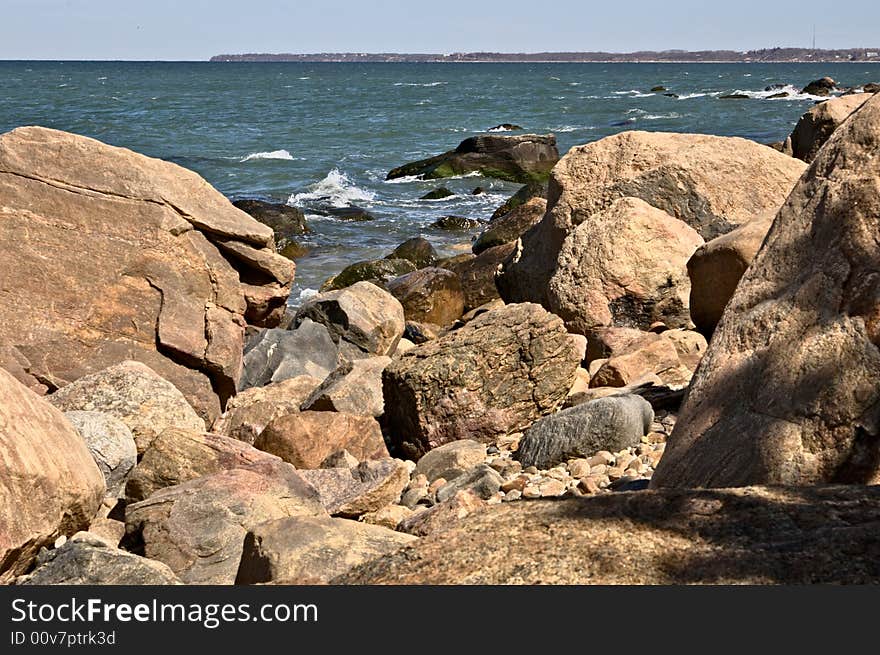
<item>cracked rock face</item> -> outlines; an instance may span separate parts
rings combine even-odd
[[[273,231],[236,208],[199,176],[181,167],[83,137],[48,129],[27,127],[0,136],[0,242],[5,256],[0,261],[0,309],[5,317],[0,328],[0,342],[15,349],[20,369],[51,391],[86,375],[127,359],[145,363],[174,384],[205,419],[212,420],[234,389],[240,373],[244,321],[267,326],[280,319],[293,277],[294,264],[274,253]]]
[[[756,484],[879,483],[880,479],[880,288],[880,251],[877,240],[880,229],[880,96],[873,97],[833,134],[780,210],[762,246],[725,309],[704,358],[694,378],[662,460],[652,480],[652,487],[729,487]]]
[[[391,440],[409,457],[417,458],[431,449],[451,441],[467,438],[486,443],[500,435],[525,427],[541,416],[552,412],[561,405],[573,383],[582,356],[575,341],[566,331],[562,321],[535,304],[523,303],[484,313],[460,329],[416,347],[393,361],[383,374],[386,421]]]

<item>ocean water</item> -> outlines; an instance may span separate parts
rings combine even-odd
[[[815,98],[798,94],[784,99],[768,99],[767,85],[782,84],[793,93],[812,80],[829,74],[843,86],[857,86],[880,79],[880,66],[863,64],[389,64],[0,62],[0,133],[24,125],[41,125],[82,134],[193,168],[228,197],[257,197],[302,206],[316,232],[305,239],[312,252],[299,260],[293,303],[351,262],[384,256],[405,239],[422,234],[445,255],[465,251],[473,234],[440,232],[429,224],[450,213],[484,220],[518,185],[473,176],[445,181],[385,181],[386,172],[397,165],[454,148],[461,140],[502,123],[515,123],[529,132],[556,134],[561,151],[628,129],[706,133],[744,137],[763,142],[782,141]],[[361,206],[376,216],[375,221],[353,223],[314,214],[316,208],[327,204],[338,207]],[[442,184],[457,194],[443,201],[420,201],[419,197]],[[655,85],[663,85],[678,98],[649,93]],[[719,99],[728,93],[746,93],[749,99]],[[485,195],[470,195],[476,185],[487,189]]]

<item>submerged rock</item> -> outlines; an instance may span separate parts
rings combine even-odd
[[[345,288],[362,281],[370,282],[383,289],[388,281],[405,274],[416,270],[416,266],[408,259],[398,258],[381,259],[358,262],[347,266],[343,271],[327,280],[320,288],[321,292],[337,290]]]
[[[421,237],[415,237],[406,241],[399,246],[390,254],[385,258],[391,260],[403,259],[410,261],[417,269],[433,265],[437,259],[437,255],[436,251],[429,241]]]

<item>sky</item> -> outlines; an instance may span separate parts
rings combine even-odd
[[[212,55],[251,52],[416,52],[445,53],[465,51],[525,52],[598,50],[615,52],[674,49],[725,49],[742,50],[781,46],[809,47],[814,23],[818,48],[879,47],[880,2],[876,0],[848,0],[839,4],[820,0],[742,0],[720,3],[709,0],[635,0],[594,2],[579,0],[337,0],[0,0],[0,59],[206,60]]]

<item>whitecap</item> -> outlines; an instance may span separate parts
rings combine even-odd
[[[293,161],[294,159],[292,155],[286,150],[275,150],[277,151],[265,152],[259,152],[250,154],[241,159],[241,163],[253,160],[284,160]]]
[[[498,126],[487,130],[487,132],[503,132],[514,131],[510,129],[503,126]]]
[[[737,89],[731,93],[735,95],[744,95],[753,99],[766,99],[791,101],[810,100],[826,100],[826,97],[802,93],[798,87],[789,84],[768,90],[760,90],[758,91]],[[783,92],[789,95],[777,98],[771,98],[769,97]]]
[[[347,207],[359,202],[373,202],[376,193],[359,188],[342,172],[337,168],[333,168],[324,179],[308,187],[309,191],[302,193],[292,194],[288,200],[288,204],[296,205],[306,201],[321,201],[338,208]]]
[[[400,82],[394,83],[394,86],[413,87],[434,87],[448,84],[448,82],[442,81],[434,81],[436,82],[424,83],[410,83]]]
[[[420,182],[424,180],[418,176],[412,175],[391,179],[383,180],[384,183],[389,184],[402,184],[416,182]]]
[[[309,80],[312,78],[308,77],[300,77],[297,79],[302,80]]]
[[[694,93],[680,94],[677,99],[680,100],[684,100],[702,97],[704,97],[711,94],[704,92],[697,92],[699,93]]]
[[[298,298],[298,303],[303,303],[318,295],[319,291],[315,289],[309,288],[305,288],[300,291]]]
[[[674,112],[666,114],[647,114],[641,117],[642,119],[647,120],[669,120],[681,118],[681,114]]]

